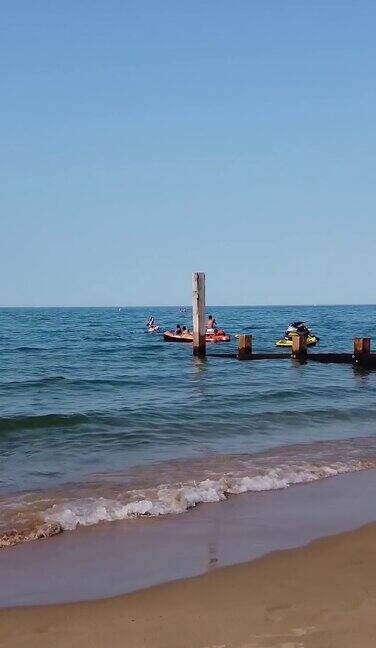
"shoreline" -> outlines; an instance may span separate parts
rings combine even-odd
[[[21,543],[53,536],[87,526],[142,517],[162,517],[183,513],[204,503],[215,503],[246,492],[253,493],[271,490],[280,490],[297,484],[318,481],[330,477],[376,467],[376,447],[374,437],[344,439],[335,443],[331,440],[284,445],[249,453],[206,456],[202,458],[179,458],[136,465],[124,471],[88,475],[80,482],[69,482],[53,488],[3,493],[0,497],[0,549],[11,547]]]
[[[354,531],[315,540],[305,547],[275,552],[254,561],[217,570],[191,579],[168,583],[116,598],[88,602],[51,606],[6,609],[0,611],[0,644],[12,648],[34,648],[75,646],[102,648],[109,645],[113,648],[303,648],[355,647],[372,648],[376,631],[376,522]]]
[[[254,560],[272,552],[302,546],[315,539],[351,530],[376,520],[376,503],[374,499],[376,484],[376,469],[369,469],[315,482],[293,486],[284,490],[246,493],[215,504],[204,504],[182,515],[107,523],[74,531],[33,543],[28,543],[0,551],[0,607],[54,604],[108,598],[217,570],[222,567]]]

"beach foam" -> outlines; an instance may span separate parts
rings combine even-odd
[[[80,483],[67,484],[57,488],[6,494],[0,498],[0,547],[7,547],[19,543],[48,536],[64,530],[73,530],[80,526],[89,526],[104,522],[182,514],[202,503],[221,502],[231,496],[247,492],[254,493],[288,488],[293,485],[308,483],[339,475],[376,467],[376,444],[374,436],[360,439],[350,439],[342,441],[329,441],[280,447],[262,453],[234,455],[216,455],[180,461],[157,462],[147,465],[137,466],[124,472],[106,473],[88,476]]]
[[[189,483],[178,485],[165,485],[155,489],[150,489],[144,496],[129,502],[101,497],[97,499],[88,498],[75,500],[54,505],[42,513],[44,522],[60,524],[64,530],[73,530],[79,525],[87,526],[106,521],[124,520],[144,516],[157,516],[171,514],[181,514],[201,503],[212,503],[225,500],[228,496],[249,492],[256,492],[283,489],[295,484],[306,483],[370,467],[370,462],[353,460],[346,463],[336,462],[330,465],[317,465],[285,466],[269,469],[262,474],[240,476],[222,475],[215,479],[206,479],[196,483]]]

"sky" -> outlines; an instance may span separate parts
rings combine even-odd
[[[376,120],[376,3],[365,0],[259,0],[133,0],[66,0],[62,2],[5,0],[1,4],[0,31],[0,306],[172,305],[190,303],[192,271],[206,271],[207,299],[210,304],[292,304],[375,303],[376,275]]]

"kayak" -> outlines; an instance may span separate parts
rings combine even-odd
[[[171,331],[166,331],[163,335],[165,341],[171,342],[192,343],[193,341],[193,333],[187,333],[178,335]],[[219,332],[215,334],[207,333],[205,337],[207,343],[230,342],[231,337],[223,332]]]
[[[291,348],[292,346],[292,339],[286,338],[284,338],[277,341],[276,340],[275,346],[278,347],[286,347]],[[319,340],[320,339],[313,335],[309,335],[307,338],[307,346],[312,346],[316,345]]]

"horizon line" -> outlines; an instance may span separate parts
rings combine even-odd
[[[193,308],[188,304],[175,304],[165,305],[149,304],[131,305],[113,304],[111,305],[0,305],[0,310],[15,309],[103,309],[127,309],[146,308],[150,309],[157,308]],[[355,303],[332,303],[295,303],[255,304],[206,304],[206,308],[264,308],[287,307],[312,307],[335,306],[376,306],[376,304],[363,302]]]

